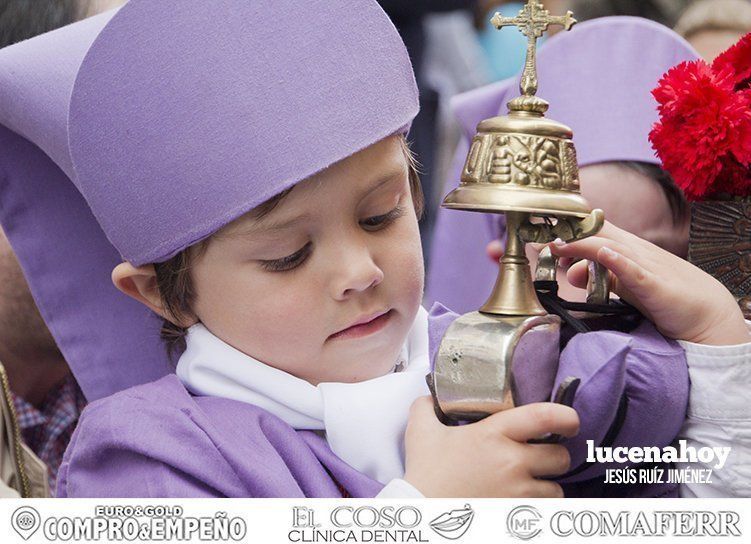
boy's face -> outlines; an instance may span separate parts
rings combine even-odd
[[[193,308],[197,318],[214,334],[237,349],[269,365],[316,384],[322,382],[358,382],[387,374],[394,365],[420,304],[424,274],[418,225],[409,186],[407,161],[398,137],[390,137],[298,184],[266,215],[250,212],[215,234],[191,271],[197,297]]]

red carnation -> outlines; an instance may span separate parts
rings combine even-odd
[[[662,79],[653,93],[659,104],[660,121],[653,127],[650,139],[666,170],[670,172],[689,199],[700,200],[709,195],[725,192],[735,195],[748,195],[751,184],[749,169],[751,162],[751,91],[736,91],[738,78],[743,78],[745,72],[733,64],[743,47],[736,51],[724,61],[710,67],[705,61],[686,62],[670,70]]]
[[[717,57],[712,66],[713,70],[718,73],[727,70],[731,70],[734,83],[736,90],[747,89],[751,83],[751,33],[743,37],[739,42]]]

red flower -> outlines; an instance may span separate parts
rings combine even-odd
[[[743,37],[740,41],[716,58],[711,68],[716,72],[722,72],[725,70],[731,70],[734,83],[736,90],[747,89],[751,83],[751,33]]]
[[[751,91],[736,90],[739,80],[747,79],[748,67],[735,64],[736,60],[749,52],[748,45],[744,43],[731,49],[721,62],[717,62],[711,67],[704,61],[686,62],[670,70],[662,79],[653,93],[659,104],[660,121],[653,127],[650,139],[666,170],[672,174],[677,184],[690,200],[700,200],[715,193],[726,192],[735,195],[747,195],[751,193],[751,176],[748,171],[751,164]]]

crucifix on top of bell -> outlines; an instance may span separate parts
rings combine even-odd
[[[577,240],[596,234],[604,223],[602,210],[593,210],[580,194],[578,166],[570,127],[544,117],[550,104],[536,96],[538,84],[536,61],[537,41],[551,25],[561,25],[569,31],[576,22],[571,11],[562,16],[551,16],[540,1],[529,0],[517,17],[509,18],[496,13],[491,22],[500,30],[507,26],[517,26],[528,39],[527,56],[520,84],[521,96],[508,102],[509,114],[484,120],[478,126],[462,173],[460,186],[445,198],[443,206],[450,209],[506,214],[506,247],[495,286],[488,300],[479,310],[460,317],[448,329],[441,343],[430,380],[437,413],[448,421],[472,421],[511,407],[550,399],[559,359],[560,317],[547,313],[538,299],[525,249],[526,242],[547,243],[559,238],[565,241]],[[555,259],[546,256],[538,267],[538,277],[555,278]],[[609,296],[602,285],[603,273],[595,290],[601,298]],[[571,397],[572,392],[559,392],[558,396]],[[486,243],[480,239],[466,243]],[[532,216],[542,219],[533,223]]]
[[[539,2],[530,0],[516,17],[509,18],[496,13],[490,21],[499,31],[506,26],[516,26],[527,39],[527,49],[526,60],[521,80],[520,87],[523,96],[532,97],[537,93],[538,83],[536,67],[536,54],[537,40],[542,37],[551,25],[560,25],[568,32],[577,22],[573,16],[573,12],[569,11],[563,16],[551,16],[549,11],[544,9],[543,5]]]

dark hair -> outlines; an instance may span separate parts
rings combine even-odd
[[[1,0],[0,5],[0,48],[16,43],[61,27],[76,21],[85,10],[84,0]]]
[[[687,219],[689,212],[689,206],[685,196],[681,190],[675,183],[671,175],[656,164],[637,161],[619,161],[614,164],[616,164],[649,178],[655,181],[666,196],[671,211],[674,224],[680,224]]]
[[[188,330],[180,324],[193,316],[192,310],[196,295],[191,275],[191,267],[205,251],[211,239],[210,237],[184,250],[165,262],[154,264],[158,290],[164,308],[172,319],[163,319],[161,337],[166,342],[168,354],[173,358],[185,350],[185,337]],[[405,139],[401,138],[402,148],[407,158],[409,181],[414,206],[418,219],[423,215],[424,200],[419,177],[419,165]],[[253,209],[254,217],[261,218],[270,212],[290,193],[291,188],[280,193]]]

